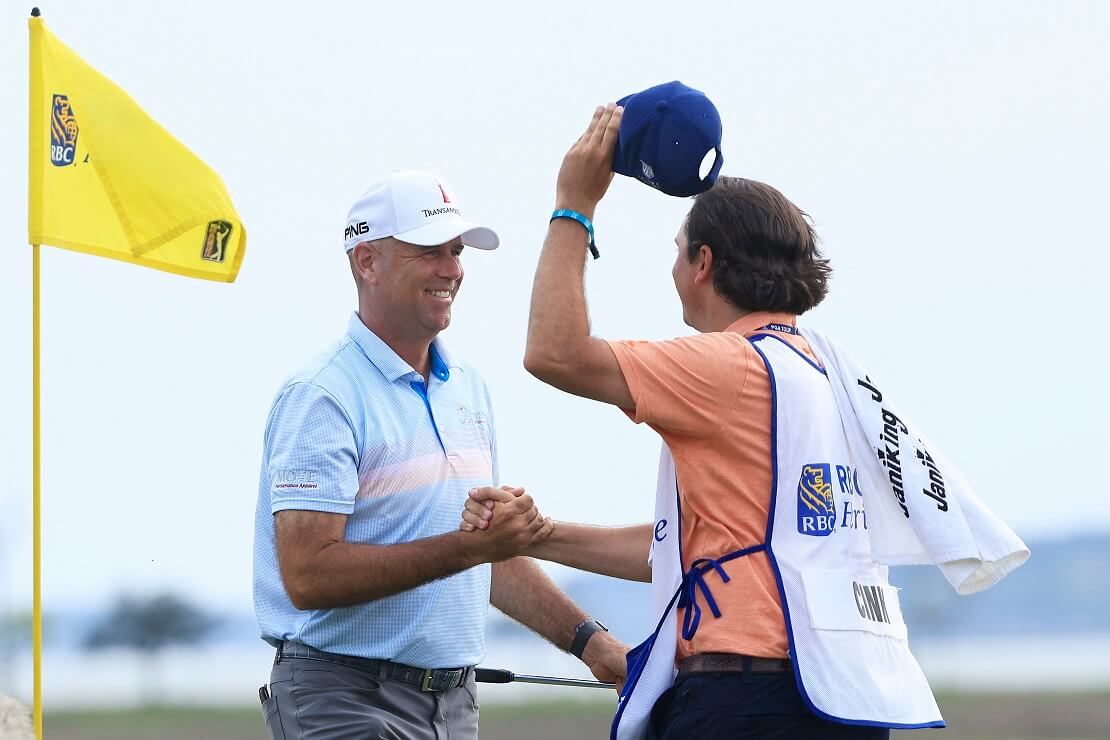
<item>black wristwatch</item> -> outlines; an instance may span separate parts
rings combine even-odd
[[[576,627],[574,637],[568,651],[577,658],[581,659],[585,648],[592,635],[600,631],[608,632],[608,628],[597,620],[591,619],[581,623]]]

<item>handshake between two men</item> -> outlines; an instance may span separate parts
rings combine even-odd
[[[471,533],[483,543],[484,557],[493,563],[520,555],[538,557],[534,552],[554,533],[555,521],[542,515],[531,496],[526,493],[524,487],[501,486],[500,488],[490,487],[480,487],[471,490],[463,511],[459,527],[460,531]],[[496,521],[498,526],[490,527]]]
[[[651,568],[648,558],[652,536],[652,523],[618,527],[606,527],[555,521],[541,514],[531,496],[521,487],[503,486],[499,488],[482,487],[471,490],[461,515],[459,530],[467,537],[474,537],[493,562],[521,555],[556,562],[577,569],[628,580],[651,582]],[[616,683],[619,693],[627,676],[625,657],[628,647],[605,633],[602,639],[591,638],[580,656],[599,680]]]
[[[522,555],[558,563],[581,570],[626,580],[651,582],[651,566],[648,558],[652,540],[652,524],[648,523],[619,527],[607,527],[555,521],[541,514],[523,487],[503,486],[499,488],[482,487],[471,490],[463,510],[459,527],[462,532],[491,538],[512,549],[512,555]]]

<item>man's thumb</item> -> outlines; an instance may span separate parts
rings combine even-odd
[[[513,500],[517,494],[513,494],[512,489],[508,491],[490,487],[481,487],[470,490],[469,496],[476,501],[481,502],[493,501],[494,502],[507,502]]]

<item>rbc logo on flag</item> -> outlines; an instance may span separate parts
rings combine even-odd
[[[830,463],[804,464],[798,486],[797,525],[799,533],[812,536],[826,536],[834,530],[836,522],[835,500],[833,495],[831,467]]]
[[[79,128],[68,99],[66,95],[54,94],[53,99],[51,122],[51,141],[50,160],[56,166],[67,166],[75,162],[77,140]]]

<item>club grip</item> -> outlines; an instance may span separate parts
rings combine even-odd
[[[514,674],[510,671],[502,669],[480,668],[474,668],[475,682],[488,683],[507,683],[512,682],[514,678]]]

